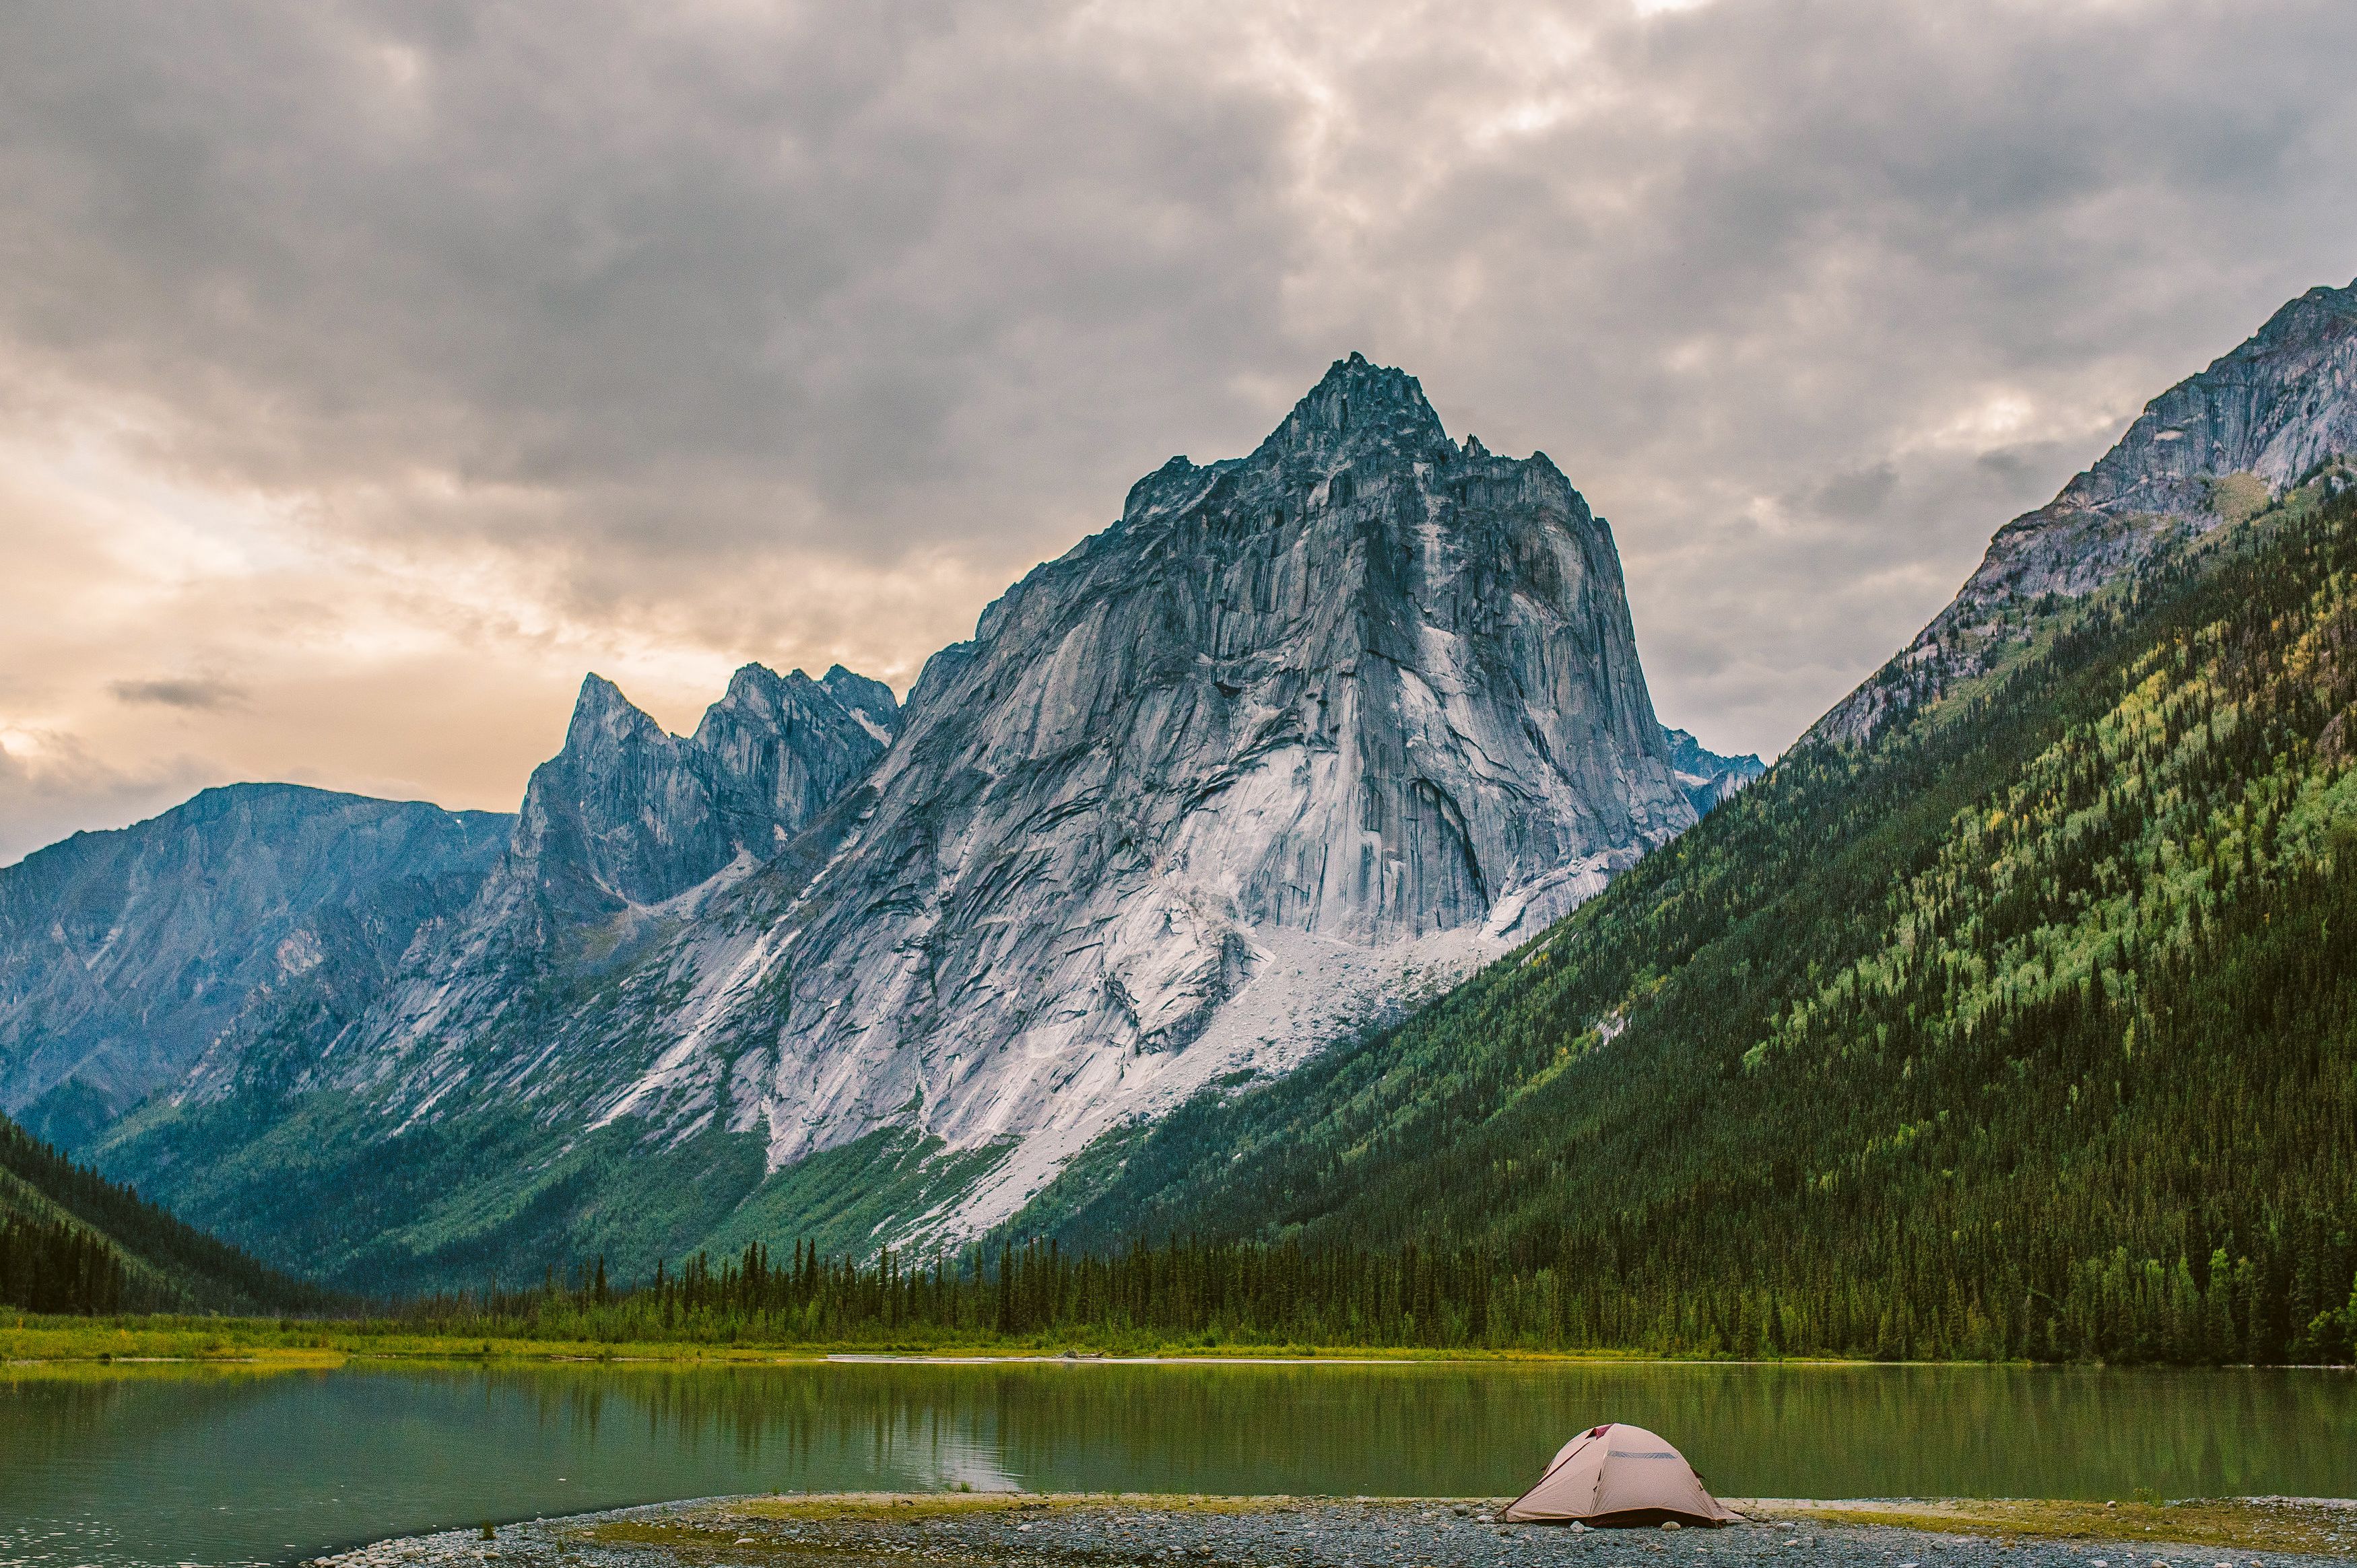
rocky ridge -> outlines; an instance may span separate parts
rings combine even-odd
[[[468,906],[494,864],[513,818],[274,784],[244,784],[208,789],[174,810],[121,831],[80,833],[0,871],[0,1107],[41,1137],[74,1147],[152,1092],[177,1085],[220,1042],[252,1038],[299,1016],[306,1033],[331,1035],[365,1008],[416,944]]]
[[[469,1006],[491,1012],[550,970],[578,970],[587,949],[618,950],[649,909],[745,875],[875,766],[899,720],[890,689],[837,667],[821,680],[743,668],[691,737],[672,737],[599,676],[587,679],[561,754],[535,772],[520,813],[457,812],[287,785],[244,784],[206,790],[176,810],[121,831],[79,834],[0,871],[0,1106],[41,1137],[82,1149],[149,1096],[207,1102],[241,1091],[274,1098],[322,1083],[368,1054],[361,1043],[395,1011],[459,1022]]]
[[[710,880],[740,861],[766,861],[875,765],[892,737],[899,714],[889,688],[836,666],[818,682],[797,671],[784,676],[751,663],[739,670],[689,737],[672,736],[600,676],[586,678],[560,754],[532,776],[504,875],[530,882],[555,902],[584,913],[656,904]]]
[[[1868,739],[1891,715],[1985,670],[1999,652],[2025,637],[2038,605],[2050,596],[2076,600],[2136,571],[2175,542],[2232,522],[2304,483],[2335,493],[2357,481],[2349,456],[2357,453],[2357,282],[2345,288],[2317,287],[2285,305],[2247,341],[2152,401],[2113,447],[2046,505],[2008,523],[1996,534],[1983,561],[1949,606],[1902,651],[1812,727],[1811,737],[1852,742]]]
[[[703,903],[766,863],[877,764],[900,721],[890,688],[835,666],[820,681],[753,664],[740,669],[690,736],[673,736],[600,675],[585,678],[560,754],[534,770],[504,850],[470,901],[381,989],[354,1038],[340,1051],[312,1035],[289,1036],[263,1052],[232,1036],[205,1055],[173,1098],[206,1103],[267,1083],[274,1090],[373,1086],[405,1079],[408,1121],[468,1078],[476,1058],[467,1048],[525,1015],[523,1003],[537,987],[593,981],[690,920]],[[429,1047],[423,1070],[402,1059],[417,1044]],[[522,1093],[534,1087],[512,1074],[507,1087]],[[529,1065],[546,1067],[544,1049]]]

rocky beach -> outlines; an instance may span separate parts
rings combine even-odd
[[[1207,1568],[1633,1568],[1811,1563],[1878,1568],[2238,1568],[2357,1561],[2357,1503],[2315,1499],[2255,1498],[2174,1503],[1731,1500],[1747,1520],[1723,1528],[1594,1530],[1501,1523],[1505,1499],[1220,1498],[951,1494],[756,1497],[682,1502],[416,1536],[315,1560],[315,1568],[663,1568],[663,1564],[732,1565],[910,1563],[1071,1568],[1194,1563]]]

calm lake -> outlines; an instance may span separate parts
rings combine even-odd
[[[1671,1437],[1722,1496],[2125,1496],[2141,1487],[2169,1496],[2357,1493],[2357,1376],[2337,1371],[2182,1371],[1628,1364],[1463,1366],[1000,1364],[965,1366],[839,1363],[715,1369],[665,1366],[451,1368],[257,1373],[176,1368],[0,1369],[0,1564],[218,1564],[285,1562],[390,1534],[673,1498],[770,1490],[947,1487],[1288,1493],[1501,1495],[1519,1491],[1572,1431],[1605,1420],[1632,1421]]]

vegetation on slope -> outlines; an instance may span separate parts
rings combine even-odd
[[[325,1305],[322,1294],[284,1277],[247,1254],[190,1227],[28,1134],[5,1117],[0,1117],[0,1305],[42,1313],[113,1313],[120,1311],[253,1311]]]
[[[2357,1327],[2357,855],[2351,854],[2357,738],[2357,504],[2307,492],[2083,606],[2058,607],[2010,666],[1896,723],[1866,750],[1811,744],[1534,945],[1417,1015],[1255,1092],[1200,1103],[1076,1167],[1022,1223],[1096,1250],[1140,1232],[1297,1242],[1312,1251],[1423,1246],[1489,1259],[1478,1316],[1493,1340],[1668,1348],[2261,1361],[2345,1358]],[[1437,1307],[1469,1326],[1470,1295]]]

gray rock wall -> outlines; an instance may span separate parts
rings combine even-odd
[[[1193,1048],[1247,989],[1286,993],[1286,932],[1354,951],[1405,951],[1423,940],[1487,934],[1496,945],[1538,927],[1695,818],[1646,693],[1610,532],[1544,455],[1513,461],[1448,439],[1413,379],[1354,357],[1339,364],[1251,456],[1201,467],[1178,457],[1134,486],[1118,523],[1028,575],[983,614],[974,640],[936,657],[910,696],[903,737],[881,766],[823,878],[779,918],[778,1013],[730,1019],[728,1067],[667,1060],[627,1101],[632,1112],[692,1120],[733,1085],[725,1114],[767,1131],[775,1161],[788,1161],[886,1124],[913,1123],[959,1147],[1001,1139],[1017,1148],[1008,1180],[1032,1182],[1106,1124],[1163,1105],[1214,1071],[1286,1065],[1250,1039]]]
[[[1766,766],[1757,755],[1725,757],[1706,750],[1692,734],[1678,728],[1666,731],[1674,774],[1698,815],[1705,815],[1765,773]]]
[[[469,906],[414,950],[360,1020],[317,1034],[225,1035],[176,1092],[184,1106],[248,1099],[219,1125],[266,1126],[318,1090],[385,1145],[427,1125],[452,1167],[448,1218],[414,1223],[447,1239],[526,1204],[532,1172],[481,1168],[468,1139],[501,1140],[551,1169],[582,1139],[668,1152],[715,1131],[755,1135],[772,1171],[885,1128],[964,1162],[925,1212],[891,1215],[892,1236],[965,1234],[1006,1216],[1100,1133],[1235,1076],[1275,1072],[1540,929],[1697,814],[1645,690],[1611,533],[1544,454],[1512,460],[1448,438],[1413,378],[1355,357],[1339,362],[1251,456],[1203,466],[1178,457],[1133,487],[1117,522],[1020,581],[980,617],[974,639],[937,654],[899,711],[886,688],[837,669],[819,682],[748,667],[690,737],[670,736],[601,679],[586,682],[562,754],[535,772],[510,844]],[[227,1159],[161,1122],[126,1133],[124,1170],[215,1193],[188,1165]]]
[[[561,754],[536,770],[529,783],[503,878],[529,880],[559,908],[582,918],[667,900],[710,880],[740,860],[767,861],[840,794],[865,777],[883,754],[899,716],[888,688],[836,668],[823,683],[797,671],[784,677],[757,664],[741,668],[690,737],[673,737],[599,675],[586,677]],[[846,705],[834,687],[848,692],[860,707]]]

